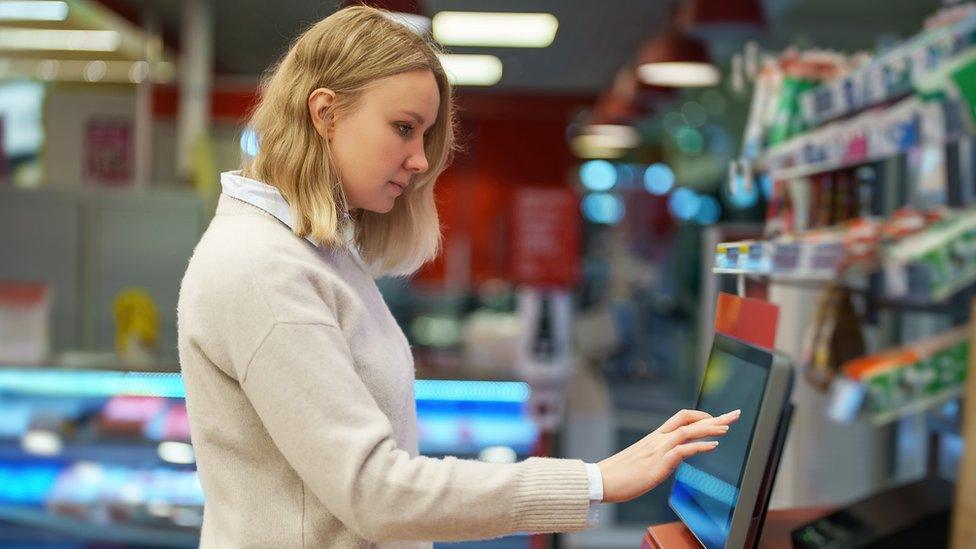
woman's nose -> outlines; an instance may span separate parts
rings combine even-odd
[[[425,173],[429,168],[429,164],[423,149],[419,153],[413,154],[407,159],[406,165],[406,169],[412,172],[420,174],[421,173]]]

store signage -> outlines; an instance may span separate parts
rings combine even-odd
[[[542,286],[569,286],[578,282],[580,267],[580,221],[579,198],[573,190],[558,188],[524,188],[516,191],[514,202],[512,256],[512,278],[518,283]]]
[[[85,182],[98,185],[115,186],[127,185],[132,181],[133,169],[133,132],[131,119],[114,117],[110,118],[91,118],[85,126],[84,147],[85,145],[84,174]]]
[[[762,300],[742,297],[725,293],[719,293],[716,305],[715,331],[723,334],[728,335],[758,346],[770,349],[774,348],[778,324],[779,310],[777,305]]]

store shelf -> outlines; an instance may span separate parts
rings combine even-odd
[[[943,301],[960,290],[976,282],[976,211],[968,210],[933,226],[924,232],[886,247],[884,253],[887,293],[894,296],[924,293],[933,302]]]
[[[199,543],[199,536],[196,532],[178,531],[169,529],[149,528],[115,523],[100,525],[84,520],[52,514],[42,509],[26,507],[0,505],[0,519],[37,528],[41,530],[65,534],[75,539],[102,542],[142,545],[157,547],[197,547]]]
[[[919,399],[896,409],[883,413],[875,414],[869,417],[873,423],[877,425],[882,425],[887,424],[902,418],[934,410],[942,406],[951,400],[959,398],[963,393],[963,387],[956,387]]]
[[[937,409],[962,394],[967,373],[970,348],[970,327],[963,326],[905,347],[890,350],[851,361],[842,367],[842,373],[832,382],[827,414],[836,421],[848,422],[863,418],[877,425],[887,424],[900,418]]]
[[[880,54],[865,66],[841,78],[825,83],[801,96],[800,101],[803,108],[804,120],[808,125],[815,126],[831,120],[845,117],[869,107],[889,101],[911,91],[921,83],[936,75],[954,62],[976,43],[976,13],[952,25],[922,33]]]
[[[863,219],[843,225],[768,241],[749,241],[721,243],[716,246],[713,273],[746,275],[777,280],[811,281],[821,283],[838,282],[851,286],[860,278],[873,273],[883,273],[884,295],[876,296],[891,306],[901,303],[915,309],[944,307],[952,295],[976,283],[976,209],[951,212],[944,219],[907,231],[894,227],[898,220]],[[904,234],[895,239],[892,234]]]
[[[918,146],[947,144],[967,133],[964,121],[971,117],[964,103],[943,93],[952,78],[949,71],[973,58],[976,41],[976,12],[958,23],[921,34],[881,54],[867,65],[845,76],[822,84],[799,97],[804,124],[811,129],[767,149],[754,163],[753,173],[764,172],[774,180],[793,180],[893,157]]]
[[[771,241],[748,241],[721,243],[716,246],[713,273],[722,274],[732,274],[765,277],[775,280],[807,281],[825,283],[870,270],[866,264],[851,265],[844,243],[840,241],[826,242],[806,242],[795,239],[782,239]]]
[[[67,440],[64,444],[57,455],[57,459],[71,462],[84,461],[95,461],[120,465],[139,466],[168,466],[176,468],[185,467],[181,465],[170,464],[160,459],[158,452],[159,443],[142,440],[130,440],[126,441],[114,440],[80,441]],[[7,461],[34,457],[24,451],[20,440],[0,439],[0,461]]]
[[[896,156],[916,147],[927,145],[944,145],[958,139],[962,134],[962,125],[958,122],[967,115],[961,102],[947,99],[926,101],[912,95],[890,106],[875,108],[848,119],[831,123],[814,130],[795,136],[786,142],[770,148],[757,162],[756,171],[764,172],[775,181],[796,179],[855,166]]]

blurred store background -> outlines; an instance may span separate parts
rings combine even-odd
[[[972,5],[926,0],[385,0],[374,2],[445,46],[444,66],[455,80],[463,149],[437,186],[445,239],[443,256],[410,279],[377,282],[414,349],[422,452],[501,461],[541,454],[598,461],[645,435],[680,408],[693,405],[711,336],[716,292],[739,292],[781,305],[779,348],[790,353],[806,374],[796,388],[797,415],[773,499],[776,507],[842,504],[934,471],[952,479],[963,447],[959,431],[962,374],[916,399],[845,401],[836,392],[864,395],[868,383],[844,367],[856,358],[903,345],[953,351],[964,374],[975,255],[970,235],[976,190],[973,107],[976,103],[976,14]],[[304,27],[340,8],[343,2],[228,0],[0,0],[0,547],[195,547],[204,502],[194,468],[175,346],[175,309],[181,276],[216,202],[219,172],[235,169],[259,145],[243,120],[256,99],[257,80]],[[666,484],[633,502],[603,507],[599,526],[583,533],[543,537],[515,536],[471,547],[637,547],[648,525],[672,520]],[[903,237],[920,233],[930,240],[907,242],[894,263],[878,263]],[[926,338],[956,333],[950,344]]]

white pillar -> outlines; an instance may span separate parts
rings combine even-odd
[[[136,94],[134,141],[135,156],[134,177],[134,187],[139,188],[148,188],[152,175],[152,134],[153,130],[152,107],[152,96],[153,84],[151,71],[147,69],[146,76],[141,82],[137,83]],[[160,59],[161,49],[161,38],[159,32],[158,17],[148,9],[143,16],[143,24],[145,35],[143,61],[150,67],[154,67]]]
[[[210,126],[210,103],[213,67],[213,0],[183,0],[179,66],[180,94],[177,121],[177,175],[185,181],[191,178],[193,148],[197,143],[199,137],[209,132]]]

